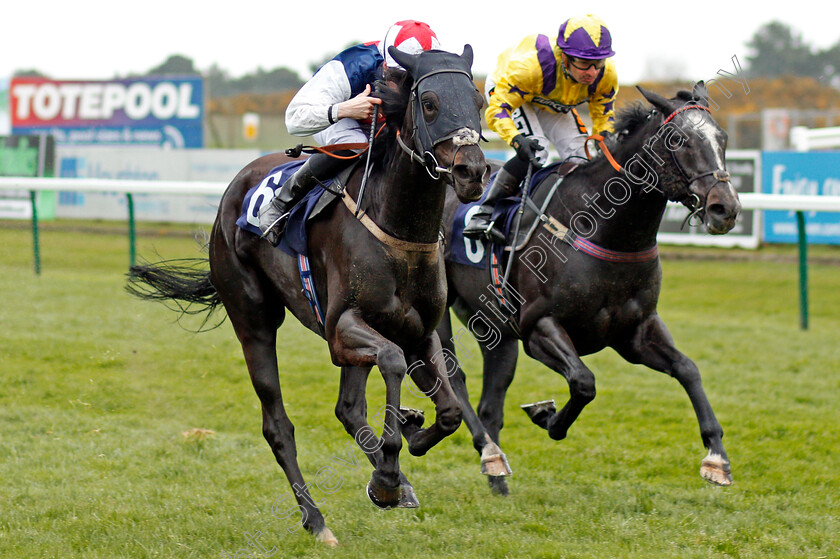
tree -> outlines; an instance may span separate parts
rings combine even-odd
[[[746,57],[750,76],[775,77],[785,75],[809,76],[817,78],[822,74],[821,62],[812,54],[811,47],[804,41],[799,33],[795,33],[787,24],[777,21],[772,21],[760,27],[746,45],[754,52]]]
[[[840,88],[840,40],[835,45],[825,50],[821,51],[816,55],[822,72],[818,79],[827,83],[836,88]]]
[[[144,76],[163,75],[199,75],[204,77],[209,98],[229,97],[245,93],[263,94],[280,92],[299,88],[303,83],[298,74],[294,71],[284,67],[279,67],[269,71],[258,68],[256,72],[247,74],[239,78],[232,78],[228,72],[220,68],[217,64],[213,64],[207,71],[203,72],[196,69],[192,59],[179,55],[171,55],[161,64],[148,71]]]
[[[13,77],[25,77],[46,78],[48,79],[49,77],[41,72],[35,69],[21,69],[17,70],[13,73]]]
[[[200,75],[201,73],[194,66],[193,60],[184,56],[176,54],[169,56],[166,61],[148,71],[147,75]]]

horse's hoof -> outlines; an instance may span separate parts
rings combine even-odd
[[[419,508],[420,504],[412,485],[406,481],[400,485],[401,493],[399,504],[396,506],[399,508]]]
[[[505,454],[494,442],[489,442],[482,448],[481,459],[481,474],[494,477],[513,475]]]
[[[548,429],[548,424],[549,420],[556,412],[556,407],[553,399],[527,404],[525,404],[520,406],[534,423],[544,429]]]
[[[488,482],[492,494],[501,496],[505,497],[509,495],[509,491],[506,479],[505,477],[497,477],[488,476]]]
[[[418,409],[401,407],[399,412],[406,421],[400,423],[403,425],[410,424],[419,427],[423,425],[425,419],[425,415],[423,410]]]
[[[733,482],[729,461],[725,459],[720,455],[711,452],[707,456],[701,463],[700,474],[706,480],[711,483],[722,486],[730,486]]]
[[[326,545],[330,547],[338,547],[338,541],[329,528],[325,527],[315,535],[317,541]]]
[[[401,420],[399,426],[402,434],[406,441],[409,441],[411,437],[419,431],[423,424],[425,419],[424,412],[418,409],[400,407]]]
[[[368,497],[372,503],[381,509],[386,510],[399,506],[402,495],[402,489],[400,485],[394,488],[384,488],[372,485],[370,481],[366,487],[366,492]]]

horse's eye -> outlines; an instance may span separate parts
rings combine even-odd
[[[432,122],[438,113],[439,109],[439,101],[437,95],[433,92],[428,91],[424,92],[420,100],[420,104],[423,113],[423,117],[426,122]]]

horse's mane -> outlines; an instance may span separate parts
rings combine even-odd
[[[638,101],[619,111],[614,128],[616,135],[630,135],[638,131],[640,127],[646,123],[652,114],[652,109],[644,103]],[[681,90],[676,95],[675,99],[689,104],[698,102],[699,100],[691,91]]]
[[[385,128],[376,138],[371,156],[374,161],[382,162],[383,166],[388,164],[390,159],[397,149],[396,140],[396,135],[403,125],[409,101],[413,80],[407,72],[397,69],[388,69],[384,78],[375,83],[373,96],[383,99],[380,109],[386,120]],[[396,83],[397,89],[391,88]]]
[[[651,111],[650,107],[641,102],[637,101],[631,105],[620,110],[618,114],[614,127],[615,135],[620,136],[631,135],[638,131],[643,125],[647,123],[651,115]]]

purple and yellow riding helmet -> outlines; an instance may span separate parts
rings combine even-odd
[[[571,17],[561,24],[556,43],[565,54],[576,58],[591,59],[602,59],[610,57],[615,54],[611,47],[611,35],[603,20],[593,14]]]

